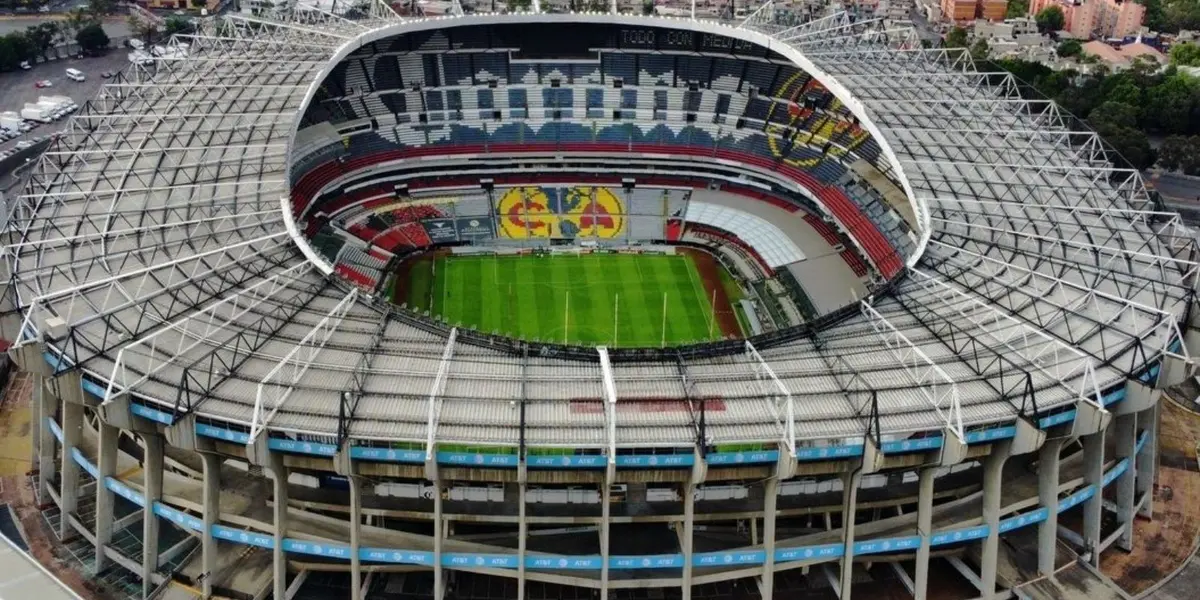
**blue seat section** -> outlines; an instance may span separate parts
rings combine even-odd
[[[382,55],[377,57],[374,63],[373,72],[374,85],[375,89],[386,90],[399,89],[403,85],[398,64],[394,55]]]
[[[710,87],[715,90],[721,90],[735,92],[740,92],[742,75],[746,62],[730,58],[715,58],[711,74]]]
[[[755,61],[747,61],[745,69],[744,82],[754,86],[763,94],[769,94],[774,89],[773,85],[775,80],[775,76],[779,68],[777,64]],[[743,87],[742,92],[747,94],[748,90]]]
[[[409,110],[407,104],[407,97],[403,94],[382,94],[380,97],[381,100],[393,114],[398,114],[407,113]]]
[[[632,54],[606,53],[602,55],[601,66],[603,71],[604,79],[603,83],[611,85],[613,80],[618,79],[629,85],[637,85],[636,68],[636,57]]]
[[[506,55],[498,53],[476,53],[470,55],[475,79],[478,84],[487,84],[490,80],[495,80],[499,83],[508,83],[508,61]]]
[[[445,76],[444,80],[444,85],[451,86],[468,86],[473,85],[473,73],[470,56],[469,54],[447,54],[442,56],[442,64]]]
[[[677,61],[677,74],[682,83],[693,82],[697,82],[703,87],[709,87],[712,79],[711,74],[713,59],[705,56],[680,56]]]
[[[509,68],[509,84],[514,85],[521,84],[532,85],[541,83],[540,76],[536,64],[530,63],[510,63]]]
[[[675,56],[667,54],[641,54],[638,58],[638,86],[645,87],[664,86],[671,87],[675,86]]]

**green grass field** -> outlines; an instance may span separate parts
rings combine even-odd
[[[418,259],[412,264],[407,278],[397,278],[393,301],[442,318],[449,323],[523,339],[595,345],[656,347],[663,343],[664,299],[666,295],[665,344],[669,346],[721,338],[720,325],[712,323],[711,304],[692,258],[677,255],[592,254],[577,256],[446,256]]]

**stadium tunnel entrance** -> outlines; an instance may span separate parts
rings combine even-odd
[[[413,317],[529,342],[642,348],[687,346],[765,336],[788,339],[854,312],[857,299],[880,292],[903,272],[920,245],[919,211],[903,192],[902,177],[880,144],[831,83],[777,52],[739,37],[689,29],[710,24],[667,22],[674,27],[625,26],[617,16],[596,16],[596,22],[562,22],[546,37],[545,14],[528,22],[463,19],[460,27],[423,29],[418,24],[372,32],[343,50],[311,93],[291,146],[289,216],[298,245],[322,270]]]

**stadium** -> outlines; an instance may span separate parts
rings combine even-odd
[[[1101,553],[1134,547],[1134,516],[1151,514],[1161,391],[1188,375],[1197,266],[1192,234],[1154,202],[1138,175],[1053,103],[1031,98],[1013,77],[975,65],[964,51],[922,48],[914,33],[840,15],[790,23],[767,3],[744,20],[724,21],[601,13],[550,14],[533,12],[402,19],[381,3],[336,12],[295,4],[266,15],[209,18],[195,35],[173,37],[173,51],[122,72],[85,106],[35,164],[24,192],[11,198],[8,301],[15,361],[33,375],[38,501],[77,568],[118,598],[799,598],[1064,597],[1030,582],[1049,574],[1089,596]]]

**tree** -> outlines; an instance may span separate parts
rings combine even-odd
[[[1052,5],[1043,9],[1036,14],[1035,19],[1039,32],[1046,34],[1059,31],[1065,26],[1065,16],[1061,8],[1056,5]]]
[[[95,23],[86,26],[76,34],[76,41],[84,52],[90,55],[94,55],[105,49],[109,46],[110,39],[100,24]]]
[[[33,26],[27,27],[25,31],[25,36],[33,48],[35,53],[45,58],[47,53],[53,46],[55,40],[59,34],[59,25],[55,22],[44,22]]]
[[[1168,170],[1179,170],[1189,174],[1200,172],[1200,136],[1192,136],[1172,135],[1164,139],[1159,149],[1158,158],[1158,165]]]
[[[114,14],[117,10],[118,5],[117,0],[89,0],[88,11],[97,16],[104,16]]]
[[[974,60],[985,60],[989,57],[990,51],[990,47],[988,43],[985,39],[980,38],[971,45],[969,52]]]
[[[100,22],[99,18],[93,13],[81,8],[77,8],[68,12],[66,18],[63,22],[63,28],[76,34],[85,27],[90,24]]]
[[[1136,128],[1138,115],[1137,107],[1118,102],[1106,101],[1095,108],[1088,117],[1088,124],[1110,145],[1135,168],[1142,169],[1153,163],[1154,155],[1146,134]]]
[[[523,11],[528,10],[531,5],[531,0],[510,0],[508,3],[511,9]]]
[[[1080,55],[1082,52],[1082,45],[1080,41],[1075,39],[1068,39],[1059,44],[1056,51],[1058,56],[1062,58],[1074,57]]]
[[[968,44],[967,39],[967,31],[961,27],[956,26],[949,30],[944,39],[944,46],[947,48],[966,48]]]
[[[1200,123],[1196,122],[1196,118],[1200,118],[1200,80],[1180,73],[1163,79],[1161,83],[1146,90],[1144,109],[1147,116],[1146,126],[1168,134],[1196,133],[1200,131]]]
[[[642,15],[650,15],[654,13],[654,9],[655,5],[654,0],[644,0],[642,7]]]
[[[148,20],[140,17],[135,13],[131,13],[127,19],[128,26],[133,36],[142,40],[147,43],[150,43],[157,32],[156,26]]]
[[[190,20],[176,16],[170,16],[164,23],[164,32],[167,37],[177,34],[191,34],[194,30],[194,25]]]
[[[1200,44],[1186,42],[1174,45],[1170,50],[1169,54],[1170,58],[1170,64],[1178,66],[1200,66]]]
[[[1029,10],[1029,0],[1008,0],[1006,10],[1005,17],[1006,19],[1022,17],[1028,14]]]

